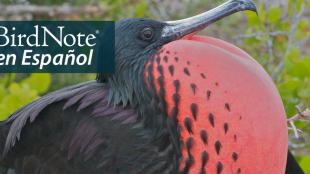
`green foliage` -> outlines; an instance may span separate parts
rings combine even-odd
[[[299,164],[303,170],[304,170],[306,174],[310,174],[310,164],[309,166],[310,160],[310,156],[309,156],[303,155],[305,156],[296,156],[296,158],[299,162]]]
[[[270,22],[275,23],[279,22],[279,21],[281,14],[281,9],[280,7],[276,7],[274,8],[270,8],[268,11],[268,18]]]
[[[300,55],[299,51],[294,51],[294,49],[290,49],[292,50],[286,57],[285,63],[284,70],[279,76],[283,76],[278,86],[284,104],[287,108],[287,116],[290,117],[296,114],[296,110],[294,106],[301,103],[305,106],[309,106],[310,100],[310,88],[309,84],[310,74],[310,62],[308,57],[304,56],[304,57],[300,56]],[[284,88],[288,91],[283,90],[282,85],[282,84],[286,84]],[[292,103],[293,101],[294,105],[292,106],[287,105],[288,103]],[[287,95],[286,92],[290,93],[290,96]]]
[[[307,51],[302,50],[302,47],[295,43],[305,39],[310,38],[310,21],[302,16],[298,20],[296,17],[296,13],[300,13],[302,9],[301,7],[304,6],[310,10],[310,1],[306,5],[304,0],[288,0],[289,5],[287,10],[282,7],[267,8],[269,7],[262,5],[258,8],[259,17],[256,17],[255,13],[251,12],[246,12],[248,19],[248,28],[245,33],[248,35],[255,33],[267,33],[263,35],[246,38],[239,46],[248,52],[267,70],[270,75],[274,74],[280,62],[284,63],[283,69],[275,77],[275,81],[285,107],[287,116],[288,118],[294,116],[297,112],[295,106],[298,105],[302,106],[303,110],[310,107],[310,55],[307,55]],[[297,159],[301,166],[306,173],[310,173],[310,158],[309,154],[302,154]],[[309,123],[299,121],[294,124],[297,128],[307,132],[307,136],[310,136],[310,127]],[[280,34],[271,35],[270,32],[276,32]],[[268,41],[272,41],[272,45],[268,44]],[[290,44],[288,38],[292,39]],[[309,142],[304,142],[307,146]],[[270,56],[270,48],[272,52]],[[289,133],[293,133],[291,130]]]
[[[94,80],[96,76],[96,74],[92,73],[83,74],[81,73],[55,73],[51,75],[52,82],[47,93],[55,91],[60,89],[64,87],[74,85],[83,82]]]
[[[109,0],[105,1],[98,1],[99,6],[103,9],[110,9],[105,13],[106,20],[113,20],[117,21],[121,19],[128,18],[132,18],[137,17],[139,18],[148,16],[150,14],[147,14],[148,4],[146,1],[142,0]],[[103,18],[99,19],[97,20],[103,20],[101,19]]]
[[[50,85],[51,81],[51,75],[48,73],[32,73],[29,78],[24,79],[21,83],[22,85],[27,84],[29,84],[29,86],[31,89],[35,89],[38,93],[38,94],[42,94],[46,92],[48,89]]]
[[[300,20],[299,19],[298,25],[298,29],[302,31],[306,30],[307,26],[309,25],[309,21],[304,19]]]
[[[277,76],[276,81],[279,91],[287,110],[287,116],[290,117],[296,113],[294,106],[298,104],[302,104],[309,107],[310,99],[310,88],[309,84],[310,76],[310,57],[301,54],[300,49],[294,46],[297,41],[305,38],[310,37],[309,24],[308,20],[302,18],[297,21],[297,27],[294,33],[294,41],[288,49],[288,35],[281,34],[274,36],[265,35],[260,37],[254,37],[245,39],[246,47],[240,46],[247,51],[267,69],[269,67],[273,67],[268,71],[272,75],[280,60],[284,62],[284,70]],[[282,15],[282,11],[281,7],[277,7],[268,9],[264,6],[259,6],[259,16],[264,16],[257,18],[254,12],[247,12],[249,28],[245,34],[262,33],[267,33],[275,31],[289,32],[292,28],[294,17],[289,13],[288,19],[284,20],[281,19],[281,15],[286,16],[286,14]],[[266,42],[268,39],[272,39],[273,45],[272,49],[273,53],[274,61],[270,63],[270,58],[269,53],[266,49]],[[297,10],[300,10],[300,6],[303,4],[304,0],[298,0],[296,3]],[[289,11],[292,11],[293,5],[289,7]],[[293,0],[288,2],[292,4]],[[265,19],[266,13],[268,17]],[[282,22],[284,21],[290,21],[288,22]]]
[[[308,77],[309,77],[310,73],[309,68],[310,70],[310,65],[309,65],[306,63],[302,61],[304,60],[300,60],[294,64],[293,72],[295,76],[302,80],[303,80]]]
[[[248,17],[248,21],[249,25],[253,27],[261,23],[260,20],[256,15],[257,14],[251,11],[246,11],[246,13]],[[260,16],[261,16],[261,15],[259,12]],[[264,16],[263,14],[262,16]],[[260,12],[260,9],[259,10]]]
[[[40,97],[39,96],[38,94],[42,94],[46,92],[51,82],[51,75],[47,73],[45,74],[32,74],[27,78],[18,83],[14,82],[16,74],[5,74],[4,77],[0,78],[0,120],[4,120],[6,118],[15,111],[22,106]]]

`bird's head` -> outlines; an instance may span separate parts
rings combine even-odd
[[[254,3],[250,0],[229,0],[229,1],[213,9],[201,14],[185,19],[174,21],[169,21],[163,22],[145,18],[132,18],[126,19],[116,22],[115,27],[115,62],[116,66],[115,70],[115,74],[98,74],[97,79],[99,81],[107,81],[114,76],[116,78],[117,74],[124,73],[123,71],[132,67],[138,68],[143,68],[148,59],[164,45],[176,40],[187,39],[196,34],[211,24],[223,18],[240,11],[250,10],[257,13],[257,9]]]

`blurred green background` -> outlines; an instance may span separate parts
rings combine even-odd
[[[206,28],[199,34],[218,38],[236,45],[250,54],[261,64],[270,75],[277,86],[283,100],[288,118],[296,114],[295,104],[304,110],[310,106],[310,0],[254,0],[258,7],[259,16],[252,12],[243,12],[232,15]],[[37,20],[113,20],[117,21],[125,18],[136,17],[145,17],[163,21],[186,18],[203,12],[224,2],[226,0],[0,0],[0,20],[22,21]],[[4,119],[21,106],[45,94],[63,87],[94,79],[96,74],[0,74],[0,120]],[[296,156],[300,164],[306,173],[310,174],[310,122],[302,119],[294,124],[303,131],[298,139],[294,137],[293,131],[289,131],[289,147]]]

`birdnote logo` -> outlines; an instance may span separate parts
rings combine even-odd
[[[114,73],[115,63],[115,32],[114,21],[52,21],[48,22],[38,21],[23,22],[11,21],[0,21],[0,73],[30,73],[34,72],[66,73]]]
[[[81,43],[81,39],[86,35],[80,33],[76,36],[69,34],[63,37],[62,31],[65,26],[58,26],[60,35],[60,37],[58,38],[44,26],[40,26],[43,30],[44,35],[43,36],[43,44],[38,44],[38,30],[39,28],[38,25],[34,26],[36,33],[28,36],[25,34],[19,34],[17,39],[15,37],[16,34],[12,34],[11,37],[7,37],[8,29],[4,26],[0,26],[0,29],[4,29],[4,33],[0,35],[5,43],[0,46],[6,46],[10,43],[10,47],[20,47],[24,46],[22,43],[22,39],[24,39],[29,47],[48,47],[50,44],[47,44],[46,40],[47,34],[56,42],[51,44],[58,44],[60,47],[64,46],[71,47],[77,44],[80,47],[86,45]],[[71,61],[71,65],[74,65],[75,62],[79,65],[85,65],[86,61],[90,66],[93,54],[93,49],[91,49],[88,57],[84,54],[80,54],[75,58],[75,54],[71,54],[76,50],[73,49],[68,51],[68,54],[57,54],[52,58],[51,54],[45,54],[39,55],[41,54],[30,55],[34,50],[24,50],[22,58],[22,65],[39,65],[39,69],[43,69],[43,66],[49,65],[51,62],[54,65],[68,65],[69,58]],[[6,58],[6,54],[0,54],[0,60],[5,60],[5,66],[12,62],[12,65],[15,65],[16,59],[16,54],[8,54]],[[97,44],[95,43],[92,44],[89,42],[97,37],[92,34],[89,34],[85,40],[87,46],[92,47]],[[32,36],[35,41],[31,44],[31,40]],[[15,40],[19,40],[18,43],[15,43]],[[16,30],[15,26],[11,30]],[[3,61],[0,65],[4,65]],[[67,40],[71,40],[71,44],[69,41]],[[32,60],[26,60],[28,59],[34,59]]]

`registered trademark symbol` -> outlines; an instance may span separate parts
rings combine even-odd
[[[96,34],[100,33],[99,32],[99,30],[96,30]]]

